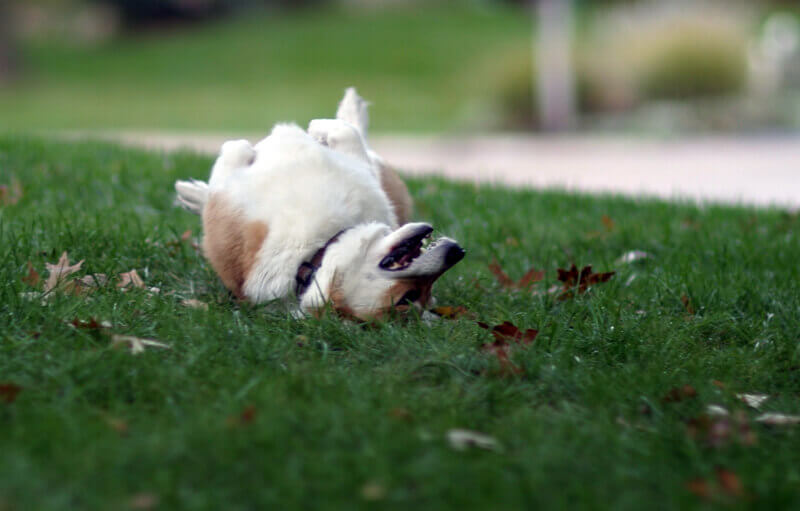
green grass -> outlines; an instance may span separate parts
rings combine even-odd
[[[715,403],[752,420],[758,414],[734,398],[737,391],[770,393],[763,411],[800,412],[800,354],[798,350],[800,219],[779,211],[710,207],[459,185],[436,180],[411,181],[418,216],[464,243],[469,256],[440,280],[435,289],[441,303],[467,306],[479,320],[494,324],[507,320],[541,332],[533,345],[512,355],[523,375],[499,376],[497,362],[478,348],[491,337],[468,318],[427,324],[417,318],[366,327],[332,318],[292,320],[281,307],[241,305],[233,301],[189,243],[174,243],[185,229],[199,230],[198,218],[172,207],[174,179],[207,175],[211,160],[189,154],[148,154],[107,145],[55,143],[0,137],[0,184],[19,179],[25,193],[17,204],[0,207],[0,381],[23,387],[14,403],[0,403],[0,509],[126,509],[133,495],[157,495],[161,509],[503,509],[570,508],[656,509],[706,507],[796,508],[800,502],[800,429],[751,425],[758,442],[751,446],[732,441],[716,447],[687,434],[687,421]],[[65,250],[89,273],[115,274],[135,268],[161,294],[105,288],[89,296],[56,295],[45,305],[21,296],[32,289],[20,281],[29,260],[40,273]],[[486,267],[494,257],[516,278],[532,265],[548,271],[540,290],[554,283],[556,270],[573,262],[619,272],[612,280],[571,301],[500,288]],[[111,321],[114,332],[158,339],[173,347],[136,356],[110,347],[109,336],[68,326],[71,319]],[[739,474],[746,496],[702,500],[685,489],[687,480],[712,477],[717,466]],[[471,428],[496,437],[504,451],[453,451],[444,438],[450,428]],[[687,384],[696,388],[699,396],[675,404],[661,400],[671,388]],[[613,261],[632,248],[651,252],[653,259],[625,266]],[[208,312],[181,306],[186,297],[208,302]],[[615,220],[614,230],[598,236],[586,234],[603,230],[602,214]],[[235,420],[250,406],[256,413],[249,424]],[[122,436],[108,422],[125,421],[129,430]],[[680,299],[688,295],[696,313],[689,314]]]
[[[196,27],[131,34],[98,46],[83,46],[57,41],[30,42],[23,49],[26,73],[16,86],[0,90],[0,130],[152,129],[207,131],[263,131],[279,120],[307,121],[325,111],[331,114],[345,87],[355,85],[374,105],[375,129],[433,131],[465,126],[481,115],[479,103],[489,77],[479,70],[507,47],[530,45],[530,20],[523,10],[498,6],[470,7],[462,2],[439,7],[356,11],[325,9],[278,16],[260,15]]]

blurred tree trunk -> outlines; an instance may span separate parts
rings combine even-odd
[[[11,10],[8,0],[0,0],[0,83],[10,80],[16,71],[18,62],[14,43],[13,28],[11,17]]]
[[[538,113],[542,129],[546,131],[562,131],[573,127],[575,120],[575,82],[572,61],[571,43],[573,36],[573,17],[572,0],[533,0],[537,5],[533,10],[538,26],[534,40],[535,69],[534,84],[534,97],[538,99]]]

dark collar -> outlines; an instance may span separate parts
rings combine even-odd
[[[347,229],[343,229],[330,238],[312,257],[309,261],[302,262],[298,268],[295,279],[296,281],[295,295],[299,301],[313,281],[315,274],[322,264],[322,261],[329,246],[336,242],[339,238]]]

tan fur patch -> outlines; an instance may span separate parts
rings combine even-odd
[[[397,217],[399,225],[403,225],[408,222],[411,216],[413,208],[413,203],[409,193],[407,187],[394,169],[386,165],[380,165],[381,177],[381,186],[388,197]]]
[[[337,275],[334,274],[328,293],[329,300],[334,310],[341,316],[348,318],[356,318],[358,317],[355,311],[348,304]]]
[[[256,256],[268,234],[268,226],[261,221],[247,222],[242,211],[232,207],[219,193],[210,197],[203,211],[203,227],[204,231],[203,250],[206,257],[225,285],[229,289],[239,298],[244,298],[243,286],[255,262]]]

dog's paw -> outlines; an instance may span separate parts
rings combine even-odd
[[[339,104],[337,111],[336,118],[340,120],[348,122],[358,129],[361,135],[366,138],[369,122],[368,109],[369,103],[359,95],[354,87],[350,87],[345,92],[344,96]]]
[[[256,156],[256,151],[248,140],[230,140],[222,144],[220,155],[220,160],[229,168],[235,168],[246,167],[252,164]]]
[[[175,182],[175,189],[177,193],[177,204],[190,212],[199,215],[201,214],[204,206],[208,199],[209,188],[207,182],[193,180],[185,181],[180,180]]]
[[[227,178],[237,170],[251,165],[255,159],[257,152],[248,140],[232,140],[224,143],[221,147],[220,153],[212,169],[209,185],[213,188],[223,187]]]
[[[353,156],[369,163],[370,161],[364,142],[359,132],[354,126],[347,122],[337,119],[317,119],[311,121],[308,128],[309,135],[322,145],[326,146],[336,151]]]

